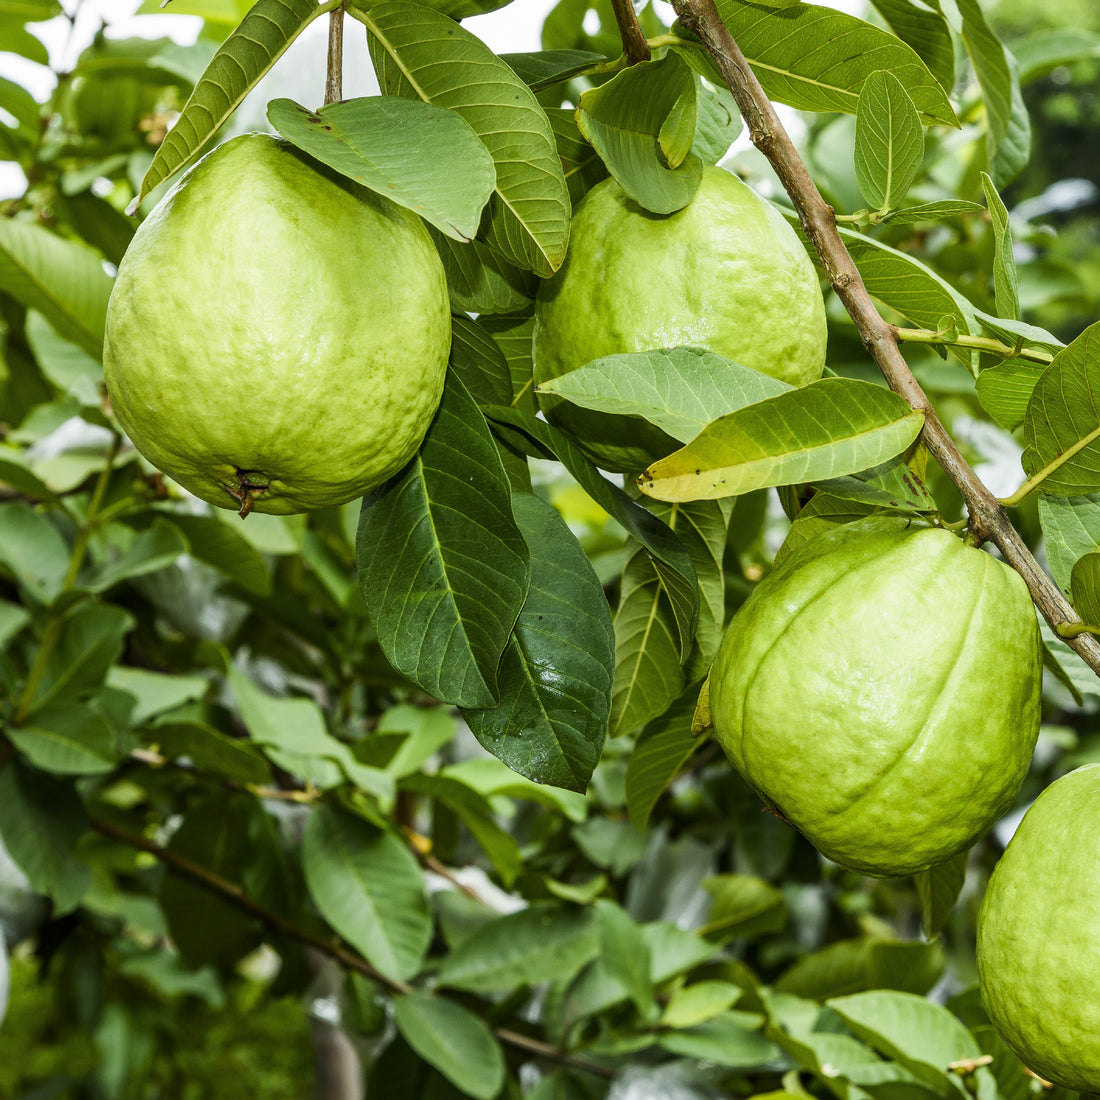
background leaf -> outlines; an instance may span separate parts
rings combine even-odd
[[[982,172],[982,182],[994,234],[995,248],[993,266],[993,278],[995,291],[996,311],[1000,317],[1018,320],[1020,316],[1019,294],[1016,267],[1013,251],[1013,241],[1008,212],[989,175]]]

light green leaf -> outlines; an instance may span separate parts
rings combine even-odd
[[[691,149],[706,165],[714,165],[723,159],[743,128],[742,118],[731,93],[724,87],[716,87],[700,79],[698,83],[698,97],[696,127]]]
[[[456,730],[455,718],[442,708],[423,708],[408,704],[399,704],[386,710],[379,721],[376,732],[382,734],[397,732],[406,734],[402,744],[387,765],[385,769],[397,779],[415,773],[454,737]]]
[[[853,473],[880,464],[905,450],[919,434],[924,419],[897,395],[876,384],[840,378],[827,378],[733,412],[714,422],[684,448],[650,466],[638,479],[643,492],[662,500],[700,500],[736,495],[760,488],[818,480]]]
[[[781,930],[787,922],[787,906],[782,891],[757,876],[735,873],[715,876],[704,880],[702,884],[712,898],[711,910],[704,930],[709,937],[716,937],[723,942],[735,937],[748,937]]]
[[[774,11],[743,0],[717,0],[718,11],[770,98],[793,107],[811,111],[856,113],[859,94],[865,80],[876,70],[890,71],[902,82],[925,122],[959,125],[948,95],[915,51],[894,35],[848,14],[801,2]],[[689,63],[704,68],[703,74],[720,86],[724,85],[709,58],[702,62],[701,51],[685,50],[683,55]]]
[[[1031,397],[1045,368],[1035,363],[1017,359],[1012,359],[983,370],[976,380],[976,394],[983,408],[998,425],[1009,431],[1013,431],[1023,423]]]
[[[835,940],[816,951],[802,956],[776,980],[774,987],[777,992],[818,1000],[878,988],[894,989],[922,995],[930,990],[944,970],[943,948],[937,944],[889,940],[865,936],[857,939]]]
[[[117,755],[113,731],[104,716],[86,704],[62,702],[40,709],[22,726],[7,728],[6,735],[33,766],[43,771],[61,775],[97,775],[111,771],[117,764]]]
[[[420,969],[431,938],[431,922],[422,876],[416,860],[401,840],[346,812],[330,806],[322,806],[310,814],[303,836],[302,853],[306,882],[311,896],[328,923],[375,967],[391,979],[408,980]]]
[[[1046,329],[1026,322],[1005,317],[995,317],[977,309],[974,314],[980,323],[982,331],[1011,346],[1019,342],[1021,348],[1036,349],[1049,352],[1053,355],[1067,346]]]
[[[1084,495],[1100,490],[1100,398],[1095,383],[1100,363],[1100,325],[1099,321],[1088,328],[1053,360],[1036,385],[1029,403],[1023,427],[1025,447],[1022,462],[1030,479],[1042,478],[1040,485],[1043,492],[1066,496]]]
[[[1021,84],[1026,84],[1047,74],[1059,66],[1073,64],[1078,61],[1100,59],[1100,35],[1081,27],[1066,26],[1039,29],[1013,42],[1012,52],[1019,66],[1019,77]]]
[[[259,750],[247,740],[229,737],[210,727],[196,722],[166,722],[156,725],[145,737],[146,742],[160,751],[166,758],[174,760],[186,757],[193,767],[202,772],[224,777],[239,783],[263,785],[271,781],[271,770]]]
[[[790,385],[704,349],[681,347],[605,356],[536,386],[537,392],[559,395],[577,406],[615,414],[640,416],[682,442],[689,442],[712,421],[729,412],[793,389]]]
[[[496,173],[492,157],[470,125],[458,114],[436,104],[390,97],[369,97],[333,103],[314,112],[285,98],[268,104],[267,119],[281,135],[318,160],[368,188],[415,212],[449,237],[465,242],[472,240],[477,231],[481,213],[494,189]]]
[[[589,51],[563,49],[518,53],[506,53],[498,55],[534,92],[569,79],[607,61],[603,55]]]
[[[338,6],[340,0],[258,0],[220,47],[186,102],[175,124],[160,145],[142,181],[139,193],[131,206],[132,211],[156,187],[195,159],[248,93],[270,69],[287,48],[314,19]]]
[[[516,771],[542,783],[583,792],[600,757],[607,731],[614,650],[611,618],[601,583],[575,536],[551,505],[530,493],[516,493],[512,499],[513,512],[529,548],[531,575],[527,595],[498,669],[499,704],[492,708],[463,711],[471,730],[481,744]]]
[[[683,1057],[698,1059],[737,1069],[746,1069],[765,1066],[776,1061],[779,1055],[778,1048],[759,1031],[761,1018],[750,1014],[727,1011],[705,1022],[689,1028],[661,1033],[659,1044],[662,1048]]]
[[[241,533],[215,516],[191,515],[174,511],[157,513],[181,532],[187,543],[187,550],[192,557],[209,565],[244,590],[258,596],[267,596],[271,590],[271,573],[262,553]],[[265,515],[254,515],[250,519],[266,519]]]
[[[983,208],[980,204],[963,200],[946,200],[922,204],[918,206],[891,211],[882,218],[883,223],[910,224],[930,220],[937,221],[964,214],[981,212]]]
[[[1013,253],[1013,241],[1008,212],[989,175],[983,171],[981,177],[994,234],[995,247],[994,256],[994,279],[996,310],[1000,317],[1016,320],[1020,318],[1019,296],[1015,261]]]
[[[863,84],[858,101],[855,137],[855,170],[859,188],[868,204],[874,209],[888,209],[898,206],[903,201],[919,170],[924,157],[924,137],[919,116],[911,98],[898,78],[891,72],[879,71],[871,74]]]
[[[35,223],[0,217],[0,288],[29,308],[38,310],[64,338],[76,344],[97,360],[101,358],[107,305],[113,283],[98,253],[78,242],[64,239]]]
[[[336,787],[346,779],[386,803],[391,802],[394,795],[394,777],[380,769],[361,764],[353,757],[349,746],[328,733],[322,711],[313,700],[302,698],[276,698],[263,691],[241,672],[231,668],[227,678],[237,699],[242,718],[254,742],[263,747],[266,755],[277,765],[324,788]]]
[[[1061,589],[1068,594],[1071,587],[1071,574],[1074,563],[1083,555],[1100,551],[1100,493],[1090,495],[1061,497],[1041,494],[1039,500],[1039,517],[1043,532],[1048,565],[1054,579]]]
[[[669,999],[659,1022],[664,1027],[679,1029],[695,1026],[708,1020],[732,1007],[742,995],[742,989],[736,985],[722,980],[705,980],[681,987],[675,991]]]
[[[127,692],[135,698],[135,706],[131,716],[131,722],[135,727],[144,723],[151,717],[174,709],[186,703],[203,697],[209,686],[207,679],[201,676],[172,675],[150,671],[145,669],[119,665],[110,669],[106,679],[107,686]]]
[[[28,312],[26,323],[26,337],[41,371],[63,394],[70,394],[84,405],[99,407],[102,399],[103,370],[99,361],[78,345],[61,337],[43,315],[33,310]]]
[[[475,36],[431,8],[402,0],[383,0],[366,10],[350,12],[367,26],[369,47],[381,88],[387,93],[446,107],[461,115],[486,145],[496,165],[496,188],[483,224],[482,239],[512,263],[549,278],[565,258],[571,210],[568,193],[550,124],[534,95],[515,73]]]
[[[500,796],[538,803],[554,810],[576,824],[587,818],[587,802],[585,796],[579,793],[538,784],[516,773],[494,757],[481,756],[450,765],[441,772],[441,776],[454,778],[486,797]]]
[[[649,1019],[655,1012],[656,1004],[651,976],[651,961],[649,947],[638,925],[620,906],[606,899],[596,901],[596,910],[600,961],[606,973],[625,988],[643,1019]]]
[[[489,921],[465,938],[444,960],[438,972],[439,985],[483,994],[510,992],[520,985],[535,985],[549,981],[566,981],[597,954],[599,947],[592,910],[538,904],[524,910]]]
[[[498,666],[528,592],[529,550],[512,516],[510,487],[497,450],[478,406],[451,371],[438,412],[418,455],[397,478],[364,499],[357,539],[359,584],[384,653],[397,670],[440,700],[468,707],[496,705]]]
[[[959,896],[965,881],[968,851],[963,851],[945,862],[915,875],[914,882],[921,901],[922,917],[922,926],[925,936],[930,939],[938,935],[946,925],[949,916]]]
[[[505,1074],[504,1058],[499,1044],[488,1027],[480,1018],[456,1003],[421,992],[413,992],[393,999],[394,1019],[401,1034],[418,1055],[437,1069],[462,1092],[479,1100],[493,1100],[503,1086]]]
[[[698,692],[694,686],[662,714],[647,725],[640,734],[628,761],[625,784],[627,810],[632,824],[640,831],[644,830],[658,798],[703,740],[692,736],[692,723]]]
[[[1093,552],[1084,555],[1075,562],[1071,574],[1071,598],[1075,609],[1083,622],[1100,627],[1100,553]]]
[[[576,117],[579,130],[594,147],[625,192],[645,209],[660,214],[670,214],[686,206],[694,196],[702,176],[702,161],[689,153],[695,129],[697,89],[695,76],[678,56],[671,52],[662,58],[629,66],[603,84],[582,93]]]

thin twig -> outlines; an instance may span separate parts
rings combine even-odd
[[[649,60],[652,56],[650,47],[641,28],[631,0],[612,0],[612,6],[619,28],[625,55],[629,65]]]
[[[345,6],[342,4],[330,12],[326,82],[324,106],[342,101],[342,75],[343,67],[342,52]]]
[[[171,869],[204,887],[276,931],[309,946],[334,959],[347,968],[370,978],[393,993],[400,995],[413,992],[413,986],[379,972],[360,955],[334,938],[328,938],[301,926],[270,909],[246,893],[240,885],[157,843],[120,827],[106,819],[92,817],[91,826],[101,834],[135,849],[152,855]],[[607,1079],[617,1076],[615,1069],[579,1058],[542,1041],[505,1028],[495,1028],[494,1032],[500,1041],[534,1055]]]
[[[819,256],[827,277],[851,317],[864,344],[882,372],[889,386],[925,417],[922,437],[929,451],[960,491],[968,511],[970,536],[977,545],[991,541],[1024,580],[1037,607],[1056,632],[1061,624],[1081,621],[1061,591],[1037,563],[998,500],[977,477],[938,418],[932,405],[915,379],[899,349],[895,331],[877,311],[837,229],[832,208],[823,199],[771,103],[733,37],[722,22],[712,0],[672,0],[682,24],[702,41],[736,100],[750,132],[751,141],[768,159],[798,212],[800,224]],[[1065,640],[1091,669],[1100,674],[1100,641],[1086,633]]]

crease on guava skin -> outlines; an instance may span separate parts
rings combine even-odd
[[[906,535],[900,542],[888,547],[885,554],[871,556],[854,569],[833,574],[825,584],[803,603],[798,604],[786,618],[782,630],[778,632],[758,659],[750,677],[746,682],[741,695],[743,700],[741,711],[739,756],[748,772],[756,771],[748,765],[748,757],[745,750],[746,728],[745,713],[748,709],[750,693],[765,661],[791,628],[795,620],[817,601],[828,593],[838,581],[852,577],[867,569],[873,569],[877,572],[883,568],[883,559],[892,557],[908,549],[908,540],[910,536]],[[769,801],[775,801],[769,795]]]
[[[987,596],[986,585],[992,560],[987,553],[985,557],[981,581],[967,585],[968,590],[977,592],[969,611],[966,629],[954,650],[954,655],[945,666],[945,671],[933,702],[928,708],[923,722],[910,743],[903,752],[896,754],[890,764],[861,791],[848,802],[842,812],[831,816],[834,825],[856,812],[859,806],[877,793],[893,772],[909,759],[929,734],[933,719],[939,712],[946,691],[955,677],[961,655],[965,651],[978,618],[977,612]]]

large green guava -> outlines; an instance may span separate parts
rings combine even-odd
[[[710,674],[710,702],[715,733],[734,766],[766,801],[829,858],[848,868],[876,875],[903,875],[933,866],[969,846],[1010,807],[1028,767],[1039,727],[1041,668],[1038,622],[1025,585],[1013,570],[945,530],[899,517],[876,516],[837,528],[806,542],[761,582],[730,622]]]
[[[287,514],[339,504],[361,495],[399,470],[418,449],[441,397],[450,343],[450,313],[443,266],[422,222],[408,210],[322,169],[281,139],[250,133],[226,142],[202,159],[164,198],[139,228],[123,259],[108,307],[104,362],[107,390],[121,426],[148,460],[198,497],[222,507]]]
[[[1048,785],[1029,809],[994,870],[977,921],[977,961],[982,996],[990,1018],[1008,1045],[1031,1070],[1052,1083],[1083,1093],[1100,1092],[1100,860],[1100,765],[1089,763]]]
[[[815,271],[803,245],[779,212],[734,175],[717,167],[706,167],[698,191],[688,206],[668,216],[651,215],[631,200],[611,177],[586,193],[572,220],[569,250],[561,270],[538,287],[533,336],[534,379],[543,383],[607,355],[687,345],[700,347],[799,387],[820,377],[824,368],[827,331],[823,300]],[[545,393],[539,400],[548,418],[574,436],[605,469],[636,472],[681,444],[641,419],[625,419],[582,408]]]

